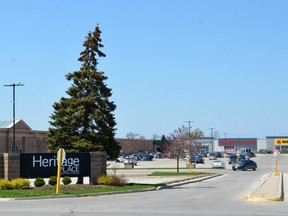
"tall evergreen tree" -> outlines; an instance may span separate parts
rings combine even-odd
[[[109,100],[112,94],[111,89],[104,83],[107,79],[103,72],[97,70],[98,58],[107,56],[99,49],[103,47],[101,37],[101,32],[98,24],[93,32],[89,32],[83,44],[85,48],[80,54],[78,61],[82,63],[79,71],[67,74],[66,79],[73,82],[66,92],[69,97],[62,97],[59,102],[53,104],[54,111],[50,118],[51,118],[48,136],[48,147],[50,151],[55,152],[61,147],[70,152],[106,151],[108,156],[112,159],[116,158],[121,148],[114,138],[116,129],[115,128],[116,124],[113,112],[116,108],[115,103]]]

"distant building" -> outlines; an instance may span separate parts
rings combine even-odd
[[[200,153],[204,155],[210,152],[213,152],[215,150],[214,143],[215,140],[211,137],[200,137],[195,140],[196,147],[197,145],[196,150],[197,151],[195,152]]]
[[[119,144],[121,147],[121,152],[125,154],[129,154],[141,152],[144,153],[158,152],[162,152],[165,144],[167,143],[167,141],[164,135],[160,138],[162,139],[149,140],[143,139],[134,139],[120,138],[116,138],[116,141],[120,143]]]
[[[236,153],[237,151],[244,152],[257,152],[258,148],[257,147],[257,139],[255,138],[227,138],[223,139],[218,139],[218,145],[219,147],[222,146],[224,147],[224,152],[227,153]]]
[[[47,152],[47,145],[46,141],[47,137],[47,131],[37,131],[33,130],[21,119],[19,120],[15,120],[15,153],[30,153]],[[0,153],[12,153],[13,145],[13,121],[0,121]]]
[[[271,150],[271,151],[276,149],[281,151],[281,153],[288,153],[288,136],[266,136],[266,142],[267,150]]]

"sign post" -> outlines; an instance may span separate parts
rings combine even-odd
[[[57,172],[57,181],[56,190],[56,194],[58,194],[60,190],[60,185],[61,169],[62,165],[66,155],[64,149],[60,148],[57,154],[57,165],[58,163]]]
[[[277,176],[279,176],[280,175],[278,171],[278,158],[280,154],[280,151],[279,150],[275,150],[273,153],[273,154],[276,158],[276,170],[274,175]]]

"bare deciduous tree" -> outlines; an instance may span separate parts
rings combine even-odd
[[[177,173],[179,173],[179,161],[181,157],[185,157],[185,149],[187,142],[189,138],[188,129],[184,126],[182,126],[172,132],[168,138],[168,144],[166,149],[167,153],[171,155],[171,157],[175,157],[177,161]]]
[[[176,129],[172,132],[168,138],[168,144],[166,147],[166,153],[170,155],[175,158],[176,158],[177,162],[177,173],[179,173],[179,161],[181,157],[185,157],[188,158],[190,164],[191,172],[192,170],[192,159],[195,154],[200,151],[201,145],[202,144],[198,142],[198,140],[202,135],[203,137],[203,132],[199,129],[194,129],[196,130],[191,133],[189,133],[189,129],[183,125],[183,126]]]

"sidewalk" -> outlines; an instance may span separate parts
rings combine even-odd
[[[281,172],[277,177],[274,172],[266,175],[253,193],[245,198],[246,201],[283,201],[283,175]]]

